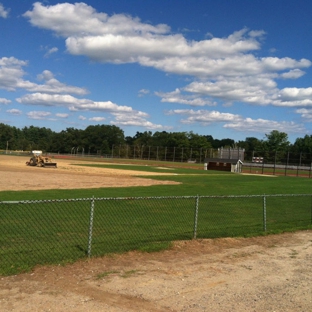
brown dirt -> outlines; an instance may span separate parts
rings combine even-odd
[[[252,238],[232,238],[183,241],[175,242],[170,250],[154,253],[131,252],[120,255],[112,255],[78,262],[64,266],[39,267],[30,273],[0,278],[0,311],[23,311],[27,312],[46,311],[74,312],[91,311],[129,312],[134,311],[154,312],[167,311],[192,312],[211,311],[302,312],[311,311],[312,299],[312,231],[300,231],[296,233],[288,233]],[[50,187],[57,186],[57,181],[61,181],[57,188],[84,187],[93,185],[97,187],[106,187],[106,178],[119,179],[118,186],[125,179],[128,183],[133,178],[139,186],[140,178],[129,176],[129,172],[116,172],[71,166],[72,161],[58,160],[59,168],[50,169],[24,167],[25,161],[18,157],[7,158],[0,156],[0,190],[9,189],[33,189],[34,185],[26,181],[34,179],[36,189],[48,186],[42,183],[45,174]],[[17,178],[20,182],[14,183]],[[9,164],[4,163],[9,159]]]
[[[173,175],[175,172],[161,173],[151,173],[140,171],[122,170],[122,165],[120,165],[120,170],[105,168],[88,167],[76,166],[85,162],[80,160],[64,159],[51,159],[57,163],[57,168],[48,168],[25,166],[30,157],[18,156],[0,156],[0,176],[5,178],[0,179],[0,191],[17,190],[61,189],[75,189],[92,188],[115,187],[140,186],[147,186],[165,184],[177,184],[177,182],[169,181],[158,181],[153,179],[143,178],[139,176],[168,175]],[[99,162],[88,161],[87,164],[95,164]]]

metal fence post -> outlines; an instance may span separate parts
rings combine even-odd
[[[94,212],[94,195],[91,201],[90,216],[89,227],[88,244],[88,249],[87,254],[88,252],[88,257],[91,257],[92,240],[93,223],[94,213]]]
[[[310,220],[312,225],[312,201],[311,202],[311,219]],[[312,199],[312,197],[310,198]]]
[[[198,215],[199,199],[199,195],[197,195],[196,200],[195,207],[194,222],[194,231],[193,238],[196,239],[197,235],[197,231]]]
[[[266,222],[267,224],[266,215],[266,197],[264,194],[263,199],[263,229],[266,233],[267,229],[267,225]]]

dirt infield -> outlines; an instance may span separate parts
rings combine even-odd
[[[120,255],[110,255],[99,258],[81,261],[64,266],[39,267],[30,273],[7,277],[0,277],[0,311],[34,312],[38,311],[73,312],[91,311],[128,312],[134,311],[151,312],[173,311],[180,312],[224,311],[255,312],[311,312],[312,300],[312,231],[301,231],[296,233],[287,233],[263,237],[212,239],[175,242],[170,250],[153,253],[131,252]],[[135,185],[151,185],[164,182],[151,179],[144,179],[137,176],[145,173],[72,166],[73,161],[58,160],[58,169],[35,168],[24,166],[28,158],[0,156],[0,190],[18,190],[48,188],[78,188]]]
[[[149,173],[142,171],[122,170],[122,164],[120,170],[106,168],[84,167],[74,165],[84,163],[80,160],[64,159],[53,159],[57,164],[57,168],[46,168],[26,166],[26,162],[30,157],[0,155],[0,175],[6,179],[0,179],[0,191],[15,190],[29,190],[52,189],[76,189],[91,188],[114,187],[139,186],[147,186],[165,184],[179,184],[172,181],[158,181],[153,179],[141,178],[139,176],[150,175],[148,176],[156,175],[156,173]],[[169,172],[167,173],[157,173],[157,175],[171,175],[175,173]],[[88,164],[95,164],[98,162],[92,162],[88,161]]]

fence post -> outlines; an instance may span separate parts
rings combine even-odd
[[[94,212],[94,195],[91,201],[90,215],[89,228],[88,245],[88,249],[87,254],[88,252],[88,257],[91,257],[92,240],[93,223],[94,213]]]
[[[263,199],[263,229],[266,233],[267,229],[267,225],[266,222],[267,224],[266,215],[266,197],[264,194]]]
[[[310,219],[312,225],[312,201],[311,202],[311,221]],[[310,198],[312,199],[312,197]]]
[[[199,195],[197,195],[196,198],[195,208],[194,221],[194,230],[193,239],[196,239],[197,235],[197,231],[198,215],[199,199]]]

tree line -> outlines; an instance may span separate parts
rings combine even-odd
[[[151,131],[137,132],[133,137],[124,135],[124,131],[119,127],[112,125],[91,125],[84,129],[67,128],[60,132],[55,132],[48,128],[31,126],[20,129],[16,127],[0,123],[0,150],[17,150],[22,151],[41,150],[46,152],[66,154],[78,149],[86,154],[111,154],[115,146],[127,145],[132,146],[147,146],[175,148],[214,149],[231,147],[232,148],[244,148],[246,152],[259,151],[302,153],[312,153],[312,135],[306,135],[301,138],[297,138],[292,145],[288,140],[288,134],[274,130],[265,135],[264,139],[260,140],[254,137],[247,137],[242,141],[236,141],[230,138],[220,139],[213,138],[211,135],[200,135],[193,132],[175,132],[157,131],[153,133]]]

